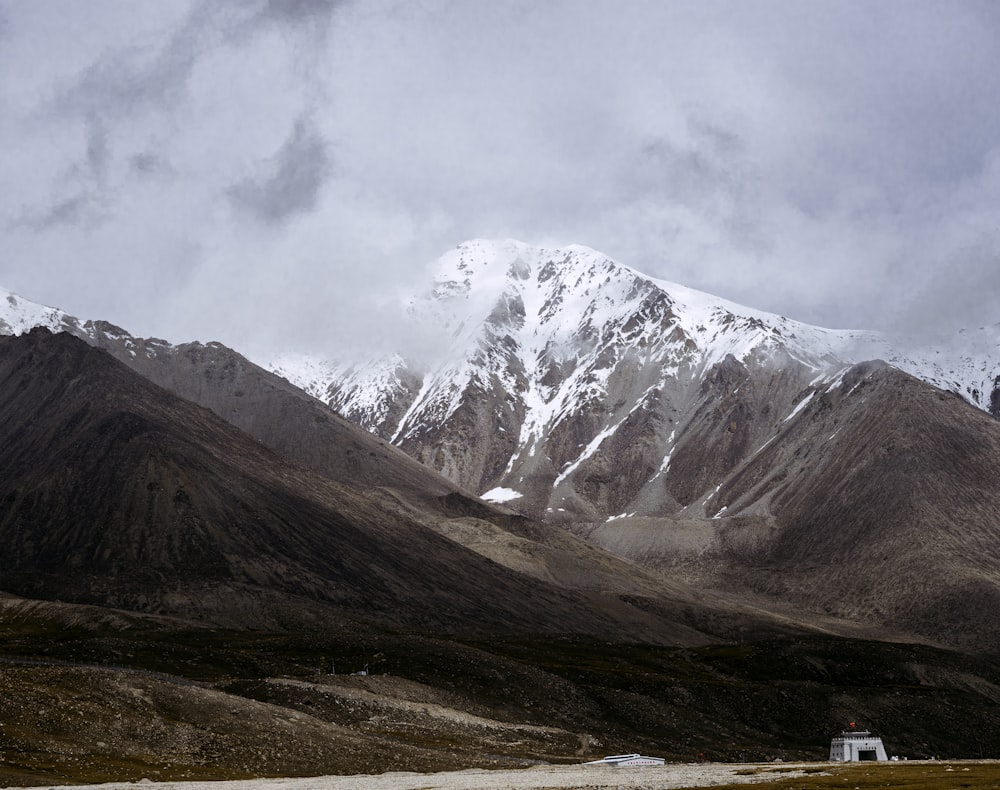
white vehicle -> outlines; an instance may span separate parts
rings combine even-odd
[[[664,758],[644,756],[637,753],[631,754],[607,756],[601,759],[584,763],[586,765],[611,765],[617,767],[648,766],[662,766],[665,762]]]

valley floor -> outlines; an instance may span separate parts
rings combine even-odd
[[[956,788],[1000,788],[1000,760],[962,761],[934,761],[835,764],[827,762],[780,763],[669,763],[661,767],[619,768],[604,766],[541,766],[512,770],[466,770],[431,773],[396,772],[373,775],[363,775],[205,782],[173,782],[155,783],[149,781],[63,786],[67,790],[217,790],[628,790],[677,790],[714,787],[723,790],[743,785],[766,785],[785,790],[839,790],[846,785],[861,790],[892,788],[911,790],[942,790]]]
[[[642,788],[646,790],[660,790],[708,787],[733,784],[753,784],[801,776],[808,770],[815,771],[830,764],[765,764],[759,765],[708,763],[668,764],[656,767],[622,768],[603,766],[537,766],[525,769],[505,770],[478,769],[432,773],[394,772],[375,775],[362,775],[210,782],[120,783],[66,786],[75,790],[136,790],[141,787],[150,790],[357,790],[550,790],[603,790],[607,788]]]

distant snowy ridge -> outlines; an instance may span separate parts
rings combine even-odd
[[[117,354],[134,358],[138,355],[151,359],[163,352],[168,352],[176,347],[164,340],[157,338],[136,338],[125,330],[106,321],[97,319],[81,320],[57,308],[40,305],[0,288],[0,334],[11,335],[20,335],[36,327],[43,327],[55,332],[68,332],[95,346],[109,350],[113,347]]]
[[[124,329],[104,320],[96,319],[81,320],[57,308],[36,304],[0,287],[0,335],[20,335],[40,326],[54,332],[67,332],[95,346],[109,351],[123,361],[152,360],[187,347],[222,347],[213,341],[204,345],[198,342],[178,346],[160,338],[137,338]]]

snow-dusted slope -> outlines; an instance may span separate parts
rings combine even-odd
[[[962,330],[950,338],[941,338],[931,343],[910,338],[882,339],[878,345],[884,352],[878,356],[894,366],[942,389],[959,394],[971,403],[1000,418],[1000,323],[969,330]]]
[[[0,287],[0,334],[9,335],[20,335],[37,326],[48,328],[54,332],[69,330],[77,327],[79,322],[74,318],[55,308],[48,307],[23,299]]]
[[[886,338],[871,332],[822,329],[742,306],[673,283],[649,278],[586,247],[540,248],[513,241],[476,241],[460,245],[439,260],[432,289],[409,306],[413,322],[441,330],[435,363],[418,367],[398,356],[349,365],[283,357],[269,366],[364,426],[396,444],[463,485],[499,501],[516,502],[530,512],[601,519],[622,513],[660,514],[704,506],[716,486],[754,442],[763,441],[801,405],[810,388],[828,384],[847,364],[878,357],[936,384],[959,392],[981,407],[989,408],[994,376],[1000,372],[995,342],[957,356],[933,349],[904,355]],[[708,415],[741,385],[753,390],[728,428],[735,445],[708,443]],[[696,447],[695,437],[715,454],[708,458]]]

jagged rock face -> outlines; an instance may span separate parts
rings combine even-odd
[[[695,506],[791,411],[802,388],[836,361],[836,351],[855,341],[856,333],[827,332],[736,306],[678,286],[649,279],[593,251],[578,247],[550,250],[512,243],[472,242],[443,257],[432,293],[412,306],[413,320],[440,328],[445,342],[437,365],[418,371],[399,357],[351,367],[328,368],[329,382],[318,394],[342,412],[466,488],[501,500],[507,496],[520,511],[554,520],[600,520],[623,513],[665,515]]]
[[[437,365],[418,367],[399,356],[351,366],[328,364],[308,381],[290,364],[273,366],[352,419],[468,489],[548,520],[575,524],[623,516],[711,517],[709,500],[726,478],[775,434],[798,405],[855,361],[881,357],[996,414],[1000,409],[996,380],[1000,367],[995,328],[983,328],[955,352],[938,345],[904,352],[876,333],[826,330],[735,305],[675,284],[653,280],[586,248],[541,249],[510,241],[464,243],[441,259],[432,292],[412,305],[413,321],[442,329]]]
[[[995,417],[1000,417],[1000,376],[998,376],[994,379],[989,401],[989,406],[988,411]]]

